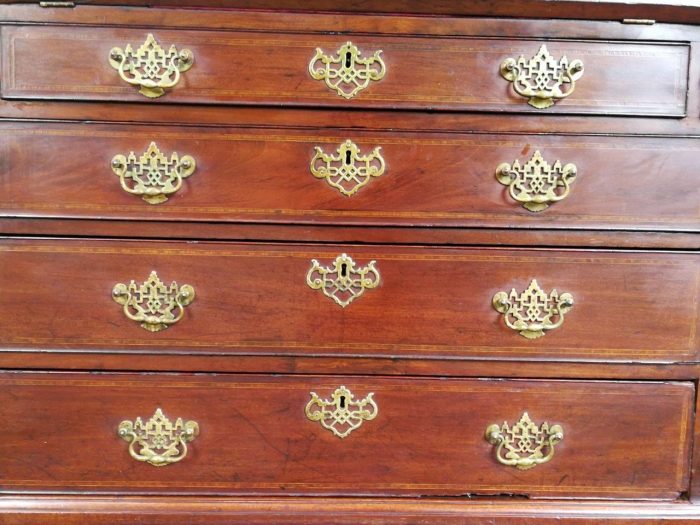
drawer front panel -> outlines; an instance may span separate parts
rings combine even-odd
[[[527,494],[534,497],[570,497],[674,498],[687,487],[689,436],[692,428],[694,389],[691,383],[644,383],[451,380],[364,378],[269,377],[253,376],[166,376],[4,373],[0,377],[0,401],[8,426],[0,444],[3,460],[1,488],[4,492],[39,491],[225,493],[422,494]],[[170,420],[197,421],[198,431],[182,460],[158,468],[130,456],[127,442],[116,433],[123,421],[141,417],[145,423],[158,407]],[[526,411],[537,428],[545,423],[562,434],[548,462],[523,470],[501,464],[483,433],[490,425],[515,424]],[[375,414],[342,439],[304,414],[313,392],[325,400],[343,384],[359,401],[372,393]]]
[[[697,320],[700,259],[697,254],[646,253],[579,251],[421,248],[195,243],[7,240],[0,247],[0,342],[4,348],[76,349],[167,353],[198,352],[229,354],[388,356],[659,360],[689,360],[698,357]],[[131,296],[145,315],[150,304],[156,313],[170,303],[169,315],[155,320],[134,320],[136,305],[127,306],[128,284],[135,281]],[[148,303],[151,271],[168,287],[168,298],[157,304]],[[520,311],[505,315],[497,309],[520,304]],[[356,283],[342,291],[341,273]],[[536,326],[517,327],[522,320],[542,324],[540,335]],[[538,308],[539,299],[548,303],[549,319]],[[528,305],[535,310],[528,321]],[[551,309],[562,308],[561,317]]]
[[[694,170],[700,153],[700,140],[690,139],[511,135],[424,135],[382,132],[277,131],[249,129],[221,131],[203,128],[180,131],[165,127],[77,126],[13,123],[0,126],[0,213],[6,216],[108,218],[143,220],[200,220],[330,224],[419,225],[573,228],[610,228],[700,231],[700,188],[688,174]],[[124,184],[133,189],[126,192],[112,161],[133,152],[142,177],[151,160],[141,160],[153,143],[158,148],[164,177],[173,173],[166,165],[174,153],[194,159],[193,172],[179,183],[143,182],[134,192],[133,167],[124,174]],[[516,167],[519,173],[498,181],[498,166]],[[145,198],[150,190],[164,193],[155,203]],[[529,179],[541,175],[542,186],[532,190]],[[531,208],[537,198],[543,198],[544,208]],[[322,170],[338,170],[348,165],[344,176]],[[575,170],[565,189],[568,165]],[[359,148],[356,156],[347,144],[348,140]],[[559,183],[556,188],[546,177]]]
[[[115,47],[125,52],[128,43],[136,54],[140,46],[149,44],[147,30],[10,26],[3,28],[3,96],[7,98],[239,104],[270,104],[485,111],[678,116],[685,114],[689,52],[688,45],[558,41],[546,41],[547,50],[557,63],[564,56],[584,63],[583,76],[575,82],[575,92],[542,110],[528,104],[528,98],[518,94],[500,72],[504,59],[534,58],[543,42],[535,40],[439,39],[345,35],[341,36],[151,30],[158,45],[167,53],[174,44],[176,53],[188,49],[194,58],[190,69],[167,76],[168,87],[159,94],[140,94],[138,88],[124,81],[110,62]],[[329,87],[325,81],[312,78],[309,65],[319,49],[333,59],[350,38],[365,60],[378,56],[384,65],[357,66],[347,75],[341,72],[332,79],[345,78],[351,87],[365,86],[350,98]],[[558,91],[568,91],[571,82],[565,82]]]

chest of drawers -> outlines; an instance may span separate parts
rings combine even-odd
[[[0,524],[489,523],[699,522],[697,388],[700,371],[698,324],[700,293],[700,178],[700,16],[695,8],[672,3],[633,6],[532,0],[518,5],[422,4],[411,0],[355,4],[246,1],[235,6],[197,0],[153,7],[125,0],[109,6],[93,2],[0,5],[0,413],[6,426],[0,444]]]

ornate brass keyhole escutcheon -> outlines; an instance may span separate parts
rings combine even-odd
[[[342,194],[346,196],[352,196],[362,187],[368,184],[372,178],[380,177],[385,172],[385,162],[380,152],[381,147],[376,147],[371,153],[364,155],[360,154],[360,149],[352,140],[347,140],[337,148],[336,154],[327,154],[319,146],[315,147],[315,154],[310,163],[310,170],[314,177],[325,180],[331,187],[335,188]]]
[[[545,109],[553,105],[555,101],[569,96],[574,92],[576,81],[582,77],[584,71],[583,62],[579,60],[573,60],[570,64],[566,56],[562,57],[558,63],[549,53],[544,43],[535,56],[529,59],[521,55],[517,60],[513,58],[505,58],[500,67],[500,74],[511,83],[516,93],[528,99],[528,103],[532,106],[539,109]]]
[[[186,457],[188,450],[187,443],[193,441],[199,433],[198,423],[194,421],[184,421],[179,417],[173,424],[164,414],[159,407],[150,419],[144,423],[139,416],[135,421],[126,420],[121,422],[118,428],[118,434],[121,438],[130,443],[129,448],[130,455],[138,461],[145,462],[155,466],[163,466],[178,462]]]
[[[168,287],[161,281],[154,270],[147,280],[139,284],[132,280],[129,284],[117,283],[112,292],[112,296],[115,301],[123,306],[124,314],[130,319],[140,323],[141,327],[152,332],[161,331],[178,322],[184,315],[184,308],[194,300],[195,293],[193,287],[186,284],[180,287],[174,280]]]
[[[326,55],[321,48],[316,48],[316,52],[309,64],[309,73],[314,80],[323,80],[328,88],[334,91],[340,96],[349,99],[369,86],[370,82],[380,80],[385,77],[386,67],[381,57],[382,50],[375,51],[372,57],[362,58],[362,52],[355,45],[348,41],[339,48],[334,56]]]
[[[195,159],[188,155],[179,156],[178,152],[173,152],[169,159],[162,154],[155,142],[151,142],[148,148],[142,155],[138,156],[132,151],[127,155],[117,154],[112,160],[111,165],[113,171],[119,178],[123,190],[131,194],[137,195],[150,204],[159,204],[168,200],[168,196],[172,195],[182,187],[183,180],[193,174],[196,168]]]
[[[344,253],[337,257],[331,266],[322,266],[315,258],[311,262],[311,267],[307,274],[307,285],[315,290],[320,290],[337,304],[344,308],[354,300],[362,295],[366,290],[376,288],[379,284],[381,279],[378,271],[375,267],[376,260],[371,261],[365,267],[357,268],[354,260]]]
[[[505,422],[500,426],[496,424],[490,425],[485,431],[485,439],[493,445],[497,445],[495,455],[498,462],[504,465],[513,466],[520,470],[527,470],[541,464],[549,462],[554,455],[555,445],[562,441],[564,436],[563,429],[560,425],[550,425],[546,421],[538,428],[531,420],[526,411],[517,423],[511,427]]]
[[[166,51],[160,46],[153,35],[149,33],[144,43],[135,51],[129,43],[124,49],[116,47],[111,50],[109,56],[109,64],[119,72],[120,77],[129,84],[139,87],[141,94],[149,98],[157,98],[165,94],[165,89],[175,86],[179,81],[182,73],[188,70],[192,67],[194,59],[192,52],[186,48],[180,51],[173,45]]]
[[[539,286],[534,278],[527,289],[520,294],[514,289],[509,293],[502,291],[495,294],[492,301],[493,306],[498,312],[503,314],[506,325],[528,339],[534,339],[544,336],[546,331],[555,329],[563,324],[565,314],[570,311],[574,304],[573,296],[568,293],[559,294],[555,288],[548,296]]]
[[[570,187],[577,175],[577,169],[575,165],[570,163],[564,165],[558,160],[552,165],[545,161],[540,152],[536,151],[530,160],[522,165],[516,159],[512,164],[502,163],[496,168],[496,178],[501,184],[508,186],[510,196],[528,210],[534,212],[538,212],[547,208],[550,204],[564,199],[569,195]]]
[[[305,413],[309,420],[320,423],[323,427],[329,430],[336,436],[342,439],[361,426],[364,421],[370,421],[378,415],[378,408],[373,398],[374,393],[369,393],[363,400],[355,400],[352,392],[343,385],[335,390],[330,399],[322,399],[314,392],[310,392],[311,400],[306,404]]]

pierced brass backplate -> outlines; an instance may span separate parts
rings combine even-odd
[[[110,51],[109,60],[110,65],[119,72],[120,77],[129,84],[138,86],[141,94],[149,98],[156,98],[165,94],[165,89],[175,86],[179,81],[182,73],[190,69],[194,60],[193,53],[189,49],[184,49],[178,52],[175,46],[171,45],[167,52],[160,46],[153,35],[149,33],[144,43],[135,52],[130,43],[123,49],[116,47]]]
[[[138,461],[145,462],[155,466],[165,466],[182,460],[187,454],[188,450],[187,443],[195,439],[199,432],[198,422],[188,421],[184,422],[180,417],[173,423],[164,415],[159,407],[150,419],[144,423],[139,416],[135,421],[126,420],[121,422],[118,428],[118,434],[121,438],[130,443],[129,448],[130,455]]]
[[[500,73],[507,80],[511,82],[516,93],[527,98],[530,105],[539,109],[545,109],[553,105],[556,100],[565,98],[571,95],[575,89],[575,82],[583,76],[584,68],[581,60],[573,60],[570,64],[566,56],[562,57],[558,62],[550,55],[544,43],[535,56],[529,59],[521,55],[517,60],[509,57],[503,61],[500,67]]]
[[[311,174],[320,179],[325,179],[328,184],[344,195],[351,196],[368,183],[373,178],[381,176],[385,170],[385,161],[380,153],[381,147],[377,147],[368,155],[360,155],[360,149],[352,140],[347,140],[337,148],[336,154],[327,154],[319,147],[315,147],[315,154],[311,161],[310,166]]]
[[[547,208],[551,203],[559,201],[567,197],[577,174],[577,169],[575,165],[570,163],[564,165],[558,160],[552,165],[545,161],[540,152],[536,151],[530,160],[521,165],[517,159],[511,164],[503,163],[496,168],[496,178],[502,184],[509,187],[509,192],[512,198],[523,205],[529,211],[538,212]]]
[[[386,67],[381,57],[382,50],[375,51],[372,57],[361,58],[361,51],[351,42],[347,42],[339,48],[334,56],[326,55],[321,48],[317,48],[315,54],[309,64],[309,73],[314,80],[323,80],[328,88],[335,91],[339,96],[349,99],[369,86],[371,81],[378,81],[385,77]]]
[[[557,328],[564,323],[564,314],[570,311],[574,303],[573,295],[566,293],[559,295],[555,288],[548,296],[539,286],[534,278],[527,289],[520,294],[513,288],[509,294],[503,291],[495,294],[492,301],[493,306],[496,310],[504,315],[505,324],[510,328],[517,331],[527,339],[535,339],[545,335],[546,331]]]
[[[362,295],[368,289],[372,289],[378,286],[380,282],[380,275],[375,266],[376,261],[372,261],[362,268],[356,268],[356,264],[351,257],[344,253],[335,259],[331,266],[323,266],[315,259],[311,260],[312,265],[307,274],[307,284],[314,290],[322,290],[324,294],[332,299],[343,308],[347,306],[354,300]]]
[[[124,314],[130,319],[140,323],[143,328],[152,332],[160,331],[177,322],[184,316],[184,307],[190,304],[194,299],[195,293],[193,287],[187,284],[180,287],[173,281],[168,287],[161,281],[154,270],[147,280],[140,284],[132,280],[128,285],[120,283],[115,286],[112,292],[113,299],[123,306]]]
[[[162,154],[155,142],[151,142],[148,148],[142,155],[138,156],[132,151],[127,155],[118,154],[112,159],[111,166],[115,174],[119,176],[122,188],[128,193],[141,196],[148,204],[158,204],[168,200],[168,196],[174,194],[182,187],[183,179],[188,177],[195,171],[196,165],[195,161],[190,155],[179,156],[178,152],[173,152],[169,159]]]
[[[546,421],[538,428],[531,420],[526,411],[519,421],[511,428],[506,421],[500,426],[496,424],[490,425],[485,431],[485,439],[493,445],[497,445],[495,454],[498,462],[504,465],[513,466],[521,470],[527,470],[551,460],[554,455],[554,446],[564,439],[563,428],[559,425],[550,425]]]
[[[374,393],[369,393],[363,400],[354,401],[354,394],[343,385],[335,390],[330,399],[322,399],[314,392],[310,393],[311,399],[306,406],[305,411],[307,418],[312,421],[317,422],[337,436],[342,439],[361,426],[363,422],[374,419],[378,413],[378,407],[373,399]]]

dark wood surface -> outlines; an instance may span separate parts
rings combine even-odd
[[[697,359],[697,301],[700,278],[698,254],[476,249],[425,249],[418,247],[196,243],[151,243],[130,241],[4,240],[0,249],[0,328],[3,348],[111,349],[121,352],[252,354],[322,355],[474,358],[479,357],[568,359],[572,360],[685,361]],[[116,283],[143,282],[154,269],[166,284],[173,281],[194,286],[197,296],[178,325],[152,334],[124,316],[121,306],[112,300],[111,292]],[[533,341],[508,328],[490,303],[496,291],[525,290],[534,278],[548,294],[552,289],[573,294],[576,303],[561,327]],[[313,258],[328,267],[342,253],[348,253],[360,268],[375,259],[382,282],[344,309],[306,283]]]
[[[170,221],[144,221],[136,223],[125,220],[46,219],[42,218],[13,217],[0,219],[0,231],[7,235],[26,236],[83,237],[200,240],[236,239],[242,241],[317,242],[346,242],[354,244],[417,244],[421,245],[531,247],[529,246],[591,248],[654,249],[700,250],[700,236],[694,233],[680,233],[591,230],[564,230],[497,228],[381,227],[361,226],[332,226],[277,224],[236,224],[209,222],[181,223],[174,224]]]
[[[270,356],[242,355],[231,356],[211,354],[180,354],[164,356],[152,353],[117,353],[112,350],[77,350],[43,347],[38,351],[30,349],[6,349],[0,352],[0,368],[22,370],[119,371],[244,373],[305,374],[355,374],[406,375],[426,377],[485,377],[563,379],[657,380],[696,381],[700,373],[700,366],[692,362],[677,363],[581,362],[566,360],[467,359],[437,358],[363,357],[359,356],[325,357],[288,356],[281,352]]]
[[[371,108],[393,108],[543,113],[527,104],[499,74],[500,63],[506,58],[531,57],[537,53],[541,42],[529,40],[470,40],[356,36],[352,40],[367,57],[381,49],[388,74],[348,101],[309,75],[308,67],[317,47],[332,55],[348,40],[343,36],[261,34],[158,30],[156,36],[161,45],[190,49],[195,56],[195,64],[167,94],[156,100],[146,98],[121,79],[108,60],[111,48],[142,45],[150,29],[35,27],[5,27],[2,34],[3,62],[2,97],[13,99],[56,99],[61,100],[136,101],[153,105],[159,103],[268,104]],[[683,45],[547,41],[548,49],[557,61],[561,56],[582,60],[586,69],[573,94],[547,109],[545,113],[685,116],[689,47]],[[46,53],[53,47],[62,48],[62,54]],[[608,71],[624,71],[624,75],[610,75]]]
[[[686,176],[694,170],[700,151],[698,139],[520,135],[442,134],[325,130],[318,131],[253,128],[197,128],[64,125],[5,123],[0,126],[0,151],[1,175],[0,214],[9,217],[71,217],[116,219],[279,223],[487,227],[661,230],[700,231],[700,188],[693,177]],[[195,158],[198,168],[167,202],[154,206],[124,191],[109,165],[116,154],[143,154],[153,140],[168,159],[173,151]],[[538,150],[550,165],[574,163],[578,172],[568,197],[540,212],[530,212],[509,196],[508,188],[495,179],[496,168],[503,162],[526,164]],[[378,146],[387,166],[383,175],[373,179],[353,196],[347,196],[312,174],[309,167],[317,146],[332,155],[348,138],[358,144],[366,155]],[[70,154],[90,150],[90,155]]]
[[[3,377],[31,379],[0,389],[0,402],[9,431],[0,444],[0,489],[24,496],[0,496],[0,523],[41,525],[147,523],[294,523],[623,523],[700,522],[698,476],[700,432],[694,388],[698,380],[698,253],[659,252],[700,250],[695,166],[700,132],[700,29],[700,10],[677,1],[643,5],[605,1],[454,2],[297,0],[184,1],[119,0],[119,5],[153,5],[152,9],[82,5],[72,9],[46,9],[24,4],[0,6],[5,44],[15,35],[38,36],[3,46],[5,68],[0,106],[0,128],[0,233],[57,239],[3,240],[0,256],[0,368],[54,373],[5,373]],[[110,48],[147,33],[195,51],[196,65],[166,97],[150,102],[120,83],[105,59]],[[526,54],[541,42],[587,64],[575,94],[546,111],[531,110],[497,73],[503,50]],[[123,193],[109,167],[113,147],[138,150],[152,141],[197,157],[198,170],[166,205],[151,206]],[[538,148],[580,167],[569,198],[534,216],[508,199],[490,164],[524,159]],[[184,462],[161,469],[134,462],[114,430],[122,418],[151,415],[156,401],[170,415],[198,419],[203,430]],[[487,414],[514,421],[526,409],[537,423],[546,419],[570,429],[551,463],[525,473],[497,465],[482,434]],[[197,296],[180,323],[154,335],[127,320],[109,294],[116,281],[142,280],[155,268],[163,279],[195,285]],[[383,48],[389,75],[350,101],[343,101],[305,73],[312,50],[347,41]],[[577,301],[561,328],[531,342],[508,330],[489,302],[495,290],[524,287],[534,276],[545,289],[572,293]],[[350,199],[310,176],[306,163],[318,140],[326,147],[346,137],[365,147],[382,146],[389,170]],[[383,399],[380,415],[342,442],[296,411],[311,385],[326,396],[342,382]],[[303,283],[311,256],[328,263],[344,249],[362,265],[374,257],[385,281],[343,310]],[[462,499],[294,498],[290,494],[449,494]],[[521,496],[661,498],[669,502],[528,502]],[[675,24],[621,24],[621,18],[650,18]],[[70,493],[69,498],[32,495],[35,488]],[[90,497],[84,492],[131,492],[129,497]],[[607,248],[600,250],[541,249],[548,247]],[[171,494],[170,498],[136,496],[150,492]],[[245,499],[201,494],[249,494]],[[587,18],[611,21],[554,20],[550,18]],[[337,455],[338,444],[357,452]],[[61,238],[108,237],[109,241]]]
[[[0,399],[5,417],[12,421],[0,446],[3,462],[1,490],[12,493],[25,491],[183,493],[365,494],[488,494],[508,492],[536,497],[601,496],[674,499],[687,488],[689,443],[695,391],[691,383],[639,383],[454,380],[446,381],[403,378],[225,376],[28,374],[5,373],[0,376]],[[159,406],[167,417],[198,421],[201,433],[190,445],[186,459],[161,469],[133,460],[115,430],[123,419],[149,418]],[[550,462],[523,472],[495,461],[493,448],[483,437],[490,424],[515,423],[526,410],[538,425],[545,421],[563,426],[564,437]],[[342,383],[360,400],[372,392],[378,407],[376,419],[366,421],[342,441],[316,422],[307,420],[304,410],[312,391],[327,399]],[[643,411],[629,409],[636,403],[643,404]]]
[[[232,523],[250,525],[326,525],[330,523],[346,525],[430,524],[441,525],[522,525],[575,525],[643,523],[647,525],[661,525],[670,522],[681,525],[697,524],[697,506],[688,503],[581,501],[534,502],[521,499],[470,499],[467,495],[460,499],[408,498],[383,499],[379,498],[268,498],[136,497],[0,497],[0,508],[6,525],[131,525],[137,520],[147,519],[149,525],[170,525],[183,523],[179,519],[186,515],[188,525],[228,525]]]
[[[651,18],[659,22],[665,22],[660,18],[642,16],[642,4],[637,1],[612,0],[621,8],[633,11],[640,16],[613,16],[595,21],[570,13],[565,20],[552,20],[557,8],[561,9],[566,4],[575,3],[593,13],[598,8],[606,9],[607,1],[509,0],[498,2],[491,0],[470,1],[468,5],[476,9],[487,7],[494,9],[500,6],[518,6],[518,15],[504,19],[499,15],[486,12],[478,16],[453,16],[439,12],[440,2],[422,3],[418,0],[404,0],[429,11],[438,8],[429,16],[408,13],[391,17],[370,8],[379,5],[379,0],[355,0],[342,4],[332,0],[324,0],[338,7],[355,5],[356,9],[349,9],[342,15],[311,9],[312,2],[293,0],[262,0],[275,3],[271,9],[245,9],[245,0],[218,0],[226,3],[229,9],[218,9],[223,5],[215,0],[191,0],[196,2],[209,4],[206,9],[172,9],[178,6],[187,6],[187,0],[166,2],[153,1],[149,9],[138,9],[139,0],[108,0],[104,2],[77,2],[77,7],[70,9],[47,9],[39,7],[35,2],[9,2],[1,0],[0,21],[12,23],[38,23],[81,24],[102,26],[118,20],[125,26],[149,26],[191,28],[212,28],[249,30],[264,29],[288,33],[300,31],[322,33],[328,32],[486,36],[504,38],[521,35],[525,32],[533,32],[544,38],[571,38],[657,41],[682,40],[697,40],[697,28],[690,24],[698,24],[698,8],[675,9],[676,13],[684,15],[672,23],[621,23],[624,18],[639,22]],[[528,3],[538,3],[548,11],[543,15],[525,16]],[[648,9],[669,10],[668,1],[648,3]],[[283,9],[285,3],[297,2],[297,9]],[[452,0],[445,0],[446,5],[455,6],[459,4]],[[691,4],[696,0],[679,0]],[[380,5],[391,6],[389,1]]]
[[[700,23],[700,14],[697,3],[693,0],[666,0],[657,2],[610,0],[605,1],[591,0],[511,0],[495,2],[491,0],[466,1],[441,0],[426,4],[418,0],[387,0],[378,1],[356,0],[339,3],[335,0],[317,0],[309,1],[287,0],[206,0],[74,0],[76,6],[109,5],[155,7],[196,7],[230,9],[268,9],[298,11],[320,11],[360,13],[372,12],[389,14],[400,13],[414,13],[424,15],[456,15],[531,18],[595,19],[602,20],[647,19],[679,23]],[[32,3],[33,0],[2,0],[0,3]]]

